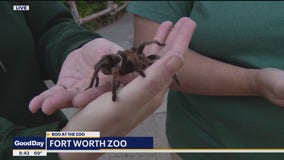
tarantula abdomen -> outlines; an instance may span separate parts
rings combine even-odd
[[[95,64],[94,69],[95,71],[93,75],[88,88],[87,89],[92,87],[95,79],[96,82],[95,85],[97,88],[99,84],[99,78],[98,74],[100,70],[104,75],[112,75],[112,95],[113,93],[112,99],[114,102],[117,98],[117,94],[116,91],[119,87],[120,83],[119,80],[119,76],[125,75],[129,73],[135,72],[139,73],[142,77],[145,77],[144,69],[145,69],[151,65],[157,60],[160,58],[159,56],[154,54],[154,55],[145,56],[143,52],[144,47],[147,45],[152,44],[156,44],[160,46],[164,46],[165,44],[160,43],[156,40],[151,40],[153,41],[145,41],[140,45],[136,48],[134,47],[130,49],[127,49],[123,51],[118,51],[118,53],[116,54],[109,54],[104,56]],[[176,75],[174,75],[173,78],[177,84],[178,85],[180,84]]]

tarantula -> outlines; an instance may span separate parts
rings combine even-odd
[[[98,75],[99,71],[101,71],[106,75],[111,75],[113,76],[112,83],[112,101],[115,101],[117,98],[116,90],[119,88],[120,83],[118,79],[120,75],[125,75],[129,73],[131,73],[135,71],[139,73],[142,77],[145,77],[145,74],[143,70],[153,64],[156,60],[160,58],[159,56],[154,54],[152,55],[146,56],[143,52],[144,47],[147,45],[153,44],[154,43],[160,46],[166,45],[161,43],[156,40],[151,40],[153,41],[145,41],[140,45],[136,48],[136,47],[122,51],[118,51],[118,53],[116,54],[112,54],[104,55],[94,66],[94,70],[95,70],[88,87],[86,90],[92,87],[94,83],[94,80],[96,80],[95,87],[98,87],[99,83],[99,79]],[[177,84],[177,85],[181,85],[176,75],[174,75],[173,78]]]

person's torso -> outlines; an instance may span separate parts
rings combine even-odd
[[[46,89],[46,87],[40,75],[39,66],[36,55],[36,51],[35,44],[32,33],[30,30],[25,18],[24,13],[29,11],[16,11],[12,9],[15,2],[9,2],[5,1],[0,3],[0,21],[1,19],[0,28],[0,59],[1,63],[0,70],[0,98],[0,116],[5,118],[17,124],[29,126],[39,124],[45,121],[47,122],[47,116],[41,113],[33,114],[28,110],[29,100]]]
[[[169,94],[168,109],[167,128],[167,133],[172,146],[176,148],[284,148],[284,126],[282,125],[284,121],[284,108],[274,105],[263,98],[253,97],[239,97],[205,96],[186,94],[173,91]],[[206,56],[228,63],[248,68],[257,68],[272,67],[284,69],[284,8],[284,2],[231,2],[219,1],[221,2],[200,1],[202,2],[194,2],[190,16],[195,21],[197,26],[191,41],[190,48]],[[238,154],[239,158],[243,156]]]

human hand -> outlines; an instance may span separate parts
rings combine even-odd
[[[121,89],[119,93],[120,97],[119,100],[114,103],[111,101],[112,93],[108,92],[103,94],[76,113],[74,115],[62,130],[65,131],[77,131],[81,130],[88,131],[100,131],[101,136],[124,136],[158,108],[160,105],[168,87],[172,81],[173,75],[182,67],[184,56],[188,47],[189,42],[195,28],[195,23],[188,18],[182,18],[176,24],[168,36],[164,36],[160,37],[159,41],[164,42],[167,37],[166,42],[168,46],[162,49],[165,53],[165,55],[155,63],[145,70],[147,76],[143,78],[140,76],[136,78]],[[78,159],[78,155],[82,159],[93,159],[99,156],[98,154],[81,154],[79,155],[67,153],[60,153],[60,158],[69,160]],[[172,24],[168,23],[166,28],[170,30]]]
[[[112,89],[112,76],[107,76],[99,72],[99,76],[100,80],[99,87],[96,87],[90,88],[85,92],[79,95],[74,98],[73,103],[76,106],[81,106],[81,107],[86,105],[92,100],[99,96],[99,95]],[[159,26],[159,27],[154,38],[152,39],[156,40],[161,43],[164,43],[172,27],[172,23],[168,21],[163,23]],[[156,44],[152,44],[150,45],[146,45],[143,51],[147,55],[151,54],[164,55],[166,50],[161,49],[167,47],[163,47]],[[134,72],[123,76],[120,75],[118,80],[120,84],[126,85],[136,77],[140,74]],[[167,42],[170,46],[171,45],[176,42],[172,41],[175,38],[171,37]]]
[[[31,101],[29,107],[32,112],[36,112],[40,107],[45,114],[51,114],[58,109],[63,108],[68,106],[72,106],[80,108],[84,106],[96,98],[103,93],[107,91],[111,90],[111,77],[102,74],[98,76],[100,76],[101,82],[98,88],[91,88],[85,91],[89,84],[91,76],[94,71],[93,66],[103,54],[115,53],[122,48],[107,40],[103,39],[95,39],[79,49],[74,51],[68,56],[63,65],[60,73],[58,83],[53,87],[46,91],[42,93]],[[182,20],[176,24],[174,29],[168,37],[168,34],[171,29],[172,25],[170,22],[165,22],[161,24],[156,34],[155,39],[161,42],[161,43],[166,41],[166,46],[162,48],[153,45],[149,47],[152,52],[154,51],[158,54],[161,53],[165,53],[168,51],[173,50],[173,51],[177,48],[175,39],[179,37],[179,32],[186,30],[180,26],[184,25]],[[120,78],[120,83],[125,84],[135,78],[135,76],[128,75]]]
[[[275,104],[280,106],[284,106],[284,71],[279,69],[273,68],[263,68],[265,69],[260,69],[254,70],[253,75],[253,90],[260,95],[263,96],[270,101]]]
[[[98,38],[91,41],[80,48],[70,53],[67,57],[62,66],[59,76],[57,84],[39,95],[33,98],[29,106],[30,111],[34,113],[38,111],[41,108],[43,112],[47,114],[51,114],[58,109],[65,107],[72,106],[77,107],[83,105],[74,104],[73,100],[77,95],[85,94],[79,103],[87,104],[96,97],[101,94],[100,91],[104,91],[106,89],[101,89],[94,93],[89,91],[84,91],[88,86],[90,82],[91,76],[93,74],[94,70],[93,66],[103,55],[113,53],[117,53],[118,50],[123,50],[120,46],[108,40],[102,38]],[[109,85],[104,85],[103,83],[99,86],[102,88]]]

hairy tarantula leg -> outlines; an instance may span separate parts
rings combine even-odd
[[[113,75],[112,84],[112,99],[113,103],[117,98],[117,94],[116,91],[119,87],[120,84],[118,80],[119,76],[119,67],[113,67],[112,70],[112,77]]]
[[[92,88],[94,80],[92,79],[89,84],[88,87],[84,90],[89,90],[87,89]]]
[[[149,45],[154,43],[160,46],[165,46],[165,43],[160,43],[160,42],[156,40],[152,40],[150,41],[145,41],[141,44],[139,46],[137,52],[137,54],[143,54],[143,51],[146,45]]]
[[[95,72],[92,76],[92,77],[88,86],[85,90],[90,89],[88,88],[92,88],[94,82],[95,76]]]
[[[161,57],[159,56],[154,54],[152,55],[147,56],[147,59],[150,60],[150,65],[151,65]]]
[[[178,86],[180,86],[180,81],[178,79],[176,74],[174,74],[173,78]]]
[[[98,87],[99,83],[99,77],[97,75],[95,79],[96,79],[95,87]]]
[[[134,70],[139,73],[142,77],[145,77],[146,76],[143,70],[144,68],[143,67],[143,63],[140,62],[140,65],[137,61],[137,63],[134,63]],[[147,65],[146,63],[145,65]]]
[[[96,84],[95,85],[97,88],[99,80],[98,76],[98,72],[94,72],[94,73],[89,84],[89,86],[84,90],[86,90],[93,87],[94,81],[96,78]]]
[[[153,54],[148,56],[147,57],[147,58],[153,61],[157,60],[161,57],[155,54]]]
[[[141,70],[136,70],[136,72],[138,72],[142,77],[146,77],[145,73]]]
[[[153,54],[154,55],[150,55],[146,57],[152,61],[151,65],[153,63],[160,58],[160,56]],[[180,81],[178,79],[176,74],[174,74],[173,78],[178,86],[180,86]]]
[[[98,74],[101,68],[101,66],[99,62],[98,64],[100,65],[95,65],[94,68],[95,72],[93,74],[89,85],[88,88],[84,89],[86,90],[93,87],[94,81],[95,79],[96,81],[95,87],[98,87],[99,81],[99,79]]]

